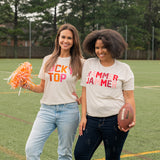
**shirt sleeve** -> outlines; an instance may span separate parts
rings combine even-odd
[[[87,70],[88,66],[87,68],[88,65],[87,60],[86,60],[83,65],[82,72],[82,77],[80,85],[82,86],[86,86],[86,82],[87,74]]]
[[[44,68],[46,60],[45,59],[47,58],[44,58],[42,63],[41,68],[39,72],[38,78],[45,80],[45,75]]]
[[[132,71],[128,65],[127,65],[126,69],[126,73],[125,76],[126,74],[125,80],[124,80],[122,89],[125,90],[134,90],[134,75]]]

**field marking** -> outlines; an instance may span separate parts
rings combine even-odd
[[[14,72],[13,70],[13,72],[5,71],[0,71],[0,73],[9,73],[10,74]],[[30,74],[33,76],[38,76],[38,74]],[[32,73],[33,73],[33,72],[32,71]]]
[[[16,91],[12,92],[0,92],[0,94],[18,94],[19,92],[20,91]],[[24,90],[26,91],[21,91],[21,93],[34,93],[32,91],[28,91]]]
[[[148,89],[160,90],[160,86],[135,86],[135,88],[139,88]],[[0,94],[16,94],[14,93],[18,94],[18,91],[14,91],[12,92],[0,92]],[[32,93],[34,92],[30,91],[25,90],[22,92],[21,90],[21,93]],[[78,92],[80,90],[81,92],[81,89],[77,89]]]
[[[26,121],[25,120],[14,117],[3,113],[0,113],[0,115],[4,116],[8,118],[16,120],[27,124],[31,124],[32,125],[34,123]]]
[[[145,86],[142,88],[156,88],[160,87],[160,86]]]
[[[9,73],[9,74],[13,72],[5,71],[0,71],[0,73]]]
[[[155,150],[157,151],[150,151],[144,152],[133,154],[129,154],[121,155],[121,158],[131,157],[135,157],[143,155],[151,154],[156,153],[160,153],[160,150]],[[105,160],[105,158],[101,158],[103,159],[94,159],[97,160]]]
[[[149,151],[135,154],[131,154],[121,155],[121,158],[132,157],[134,157],[142,155],[151,154],[156,153],[160,153],[160,150],[155,150],[157,151]]]
[[[160,86],[135,86],[135,88],[140,88],[147,89],[160,90]],[[14,91],[12,92],[0,92],[0,94],[18,94],[18,91]],[[32,93],[34,92],[30,91],[25,90],[22,92],[21,90],[21,93]],[[78,92],[80,90],[81,92],[81,89],[77,89]]]
[[[133,72],[136,74],[159,74],[160,72]]]
[[[2,146],[0,146],[0,151],[1,151],[6,154],[13,157],[17,158],[19,160],[26,160],[26,157],[18,154],[19,153],[17,153]]]
[[[156,90],[160,90],[160,86],[135,86],[135,88],[150,89]]]

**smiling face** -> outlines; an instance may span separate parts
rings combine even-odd
[[[61,48],[61,52],[64,51],[70,51],[70,50],[73,45],[73,35],[71,31],[69,30],[63,30],[60,32],[59,39],[59,44]]]
[[[111,54],[104,45],[101,39],[98,39],[95,44],[95,52],[97,56],[100,60],[100,62],[106,62],[110,60],[113,60],[112,56],[111,55]]]

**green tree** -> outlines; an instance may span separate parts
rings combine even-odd
[[[5,26],[9,26],[13,21],[13,14],[14,14],[10,5],[7,1],[3,1],[5,2],[1,2],[0,5],[0,18],[1,16],[0,21],[0,42],[6,41],[10,35],[9,34],[10,29]]]
[[[143,37],[145,36],[142,36],[145,31],[143,29],[141,24],[143,20],[143,13],[144,9],[143,8],[139,8],[139,4],[134,0],[115,1],[113,2],[110,0],[106,1],[105,0],[104,9],[106,11],[104,14],[105,24],[104,28],[110,28],[119,31],[127,41],[129,45],[129,48],[134,49],[138,44],[138,46],[141,45],[143,46],[144,39]],[[126,36],[126,32],[127,30],[127,34]]]
[[[57,10],[58,0],[52,1],[54,0],[30,0],[27,5],[25,3],[20,9],[23,14],[28,14],[29,12],[31,16],[28,16],[28,20],[32,20],[32,33],[33,41],[34,43],[38,42],[41,46],[49,46],[53,47],[54,41],[55,36],[57,31]]]
[[[74,25],[78,30],[80,34],[81,40],[82,41],[83,41],[86,35],[93,30],[98,29],[98,9],[100,6],[100,0],[96,1],[98,0],[74,0],[70,1],[61,1],[61,4],[59,8],[59,18],[62,24],[63,23],[70,23]]]
[[[140,0],[89,0],[46,0],[1,0],[0,7],[1,10],[0,15],[0,25],[1,23],[0,32],[0,41],[7,39],[10,35],[14,41],[16,51],[17,42],[18,39],[23,39],[28,40],[29,30],[29,21],[31,21],[32,27],[32,41],[33,45],[37,42],[42,46],[48,46],[53,47],[57,29],[61,24],[67,23],[71,23],[78,29],[80,36],[81,41],[83,41],[86,35],[92,31],[97,29],[110,28],[116,30],[122,34],[126,38],[129,45],[129,49],[133,50],[139,48],[147,50],[151,50],[152,36],[152,28],[154,25],[155,33],[155,40],[154,38],[156,52],[158,50],[160,43],[160,0]],[[10,24],[11,27],[4,28],[2,24]],[[16,52],[15,53],[16,58]]]
[[[25,0],[1,0],[1,6],[0,6],[3,11],[4,9],[4,13],[2,12],[0,13],[2,16],[1,20],[0,20],[5,26],[6,27],[2,29],[5,30],[5,35],[2,36],[4,37],[11,37],[11,38],[14,42],[14,57],[17,58],[17,48],[18,38],[22,37],[24,33],[23,30],[23,28],[21,26],[20,19],[20,14],[19,9],[18,9]],[[25,19],[21,19],[23,22],[24,20]]]

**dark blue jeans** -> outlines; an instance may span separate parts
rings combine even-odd
[[[101,118],[87,116],[87,122],[85,131],[84,131],[82,136],[79,136],[75,149],[74,154],[76,160],[90,160],[93,154],[103,140],[105,151],[106,160],[120,160],[120,155],[125,141],[128,134],[128,132],[123,132],[118,129],[117,120],[117,115],[109,117]]]

